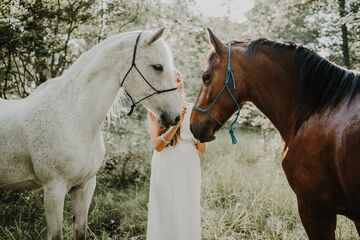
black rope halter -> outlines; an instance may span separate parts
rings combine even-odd
[[[125,92],[131,101],[132,103],[130,110],[127,114],[129,116],[131,116],[137,104],[148,98],[149,98],[154,95],[172,91],[177,90],[177,88],[176,87],[168,89],[162,90],[158,90],[150,84],[150,83],[141,72],[136,65],[135,61],[136,57],[136,54],[138,45],[142,32],[140,32],[137,37],[133,53],[132,65],[131,66],[124,77],[121,83],[120,87],[122,87],[128,75],[133,68],[135,68],[142,78],[154,91],[154,92],[149,95],[146,96],[137,101],[134,101],[133,97],[125,90]]]

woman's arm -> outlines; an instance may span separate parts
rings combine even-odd
[[[196,140],[195,146],[197,150],[200,154],[204,153],[206,149],[206,143],[202,143],[198,140]]]
[[[168,143],[172,140],[176,132],[180,126],[183,121],[184,116],[187,110],[183,110],[180,120],[176,125],[169,128],[165,133],[161,134],[161,128],[156,119],[156,117],[153,113],[149,112],[148,113],[148,131],[152,139],[154,149],[159,152],[165,148]]]

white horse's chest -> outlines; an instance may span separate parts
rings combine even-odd
[[[74,186],[76,185],[80,185],[86,182],[91,178],[96,175],[102,164],[104,160],[105,153],[105,149],[103,139],[100,132],[91,143],[75,145],[77,150],[73,149],[73,155],[69,156],[71,160],[67,162],[65,161],[63,166],[64,172],[61,174],[67,176],[69,183]]]
[[[46,182],[58,178],[65,178],[70,187],[81,184],[85,182],[95,175],[101,166],[105,155],[105,150],[102,136],[100,130],[97,130],[95,135],[68,120],[56,118],[59,120],[52,119],[51,124],[51,131],[46,131],[41,128],[41,122],[27,133],[30,139],[30,143],[29,150],[32,157],[35,172],[39,179]],[[48,122],[45,118],[44,122]]]
[[[103,139],[100,133],[96,139],[93,144],[89,144],[86,150],[85,149],[87,157],[80,157],[79,160],[73,163],[72,172],[72,177],[70,180],[73,185],[78,185],[84,183],[91,178],[96,175],[98,171],[101,167],[104,160],[105,154],[105,149]]]

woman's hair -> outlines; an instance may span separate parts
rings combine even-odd
[[[180,136],[181,126],[177,129],[177,130],[174,136],[171,140],[168,145],[173,146],[174,146],[178,143],[181,138]],[[162,134],[166,132],[169,128],[163,128],[161,127],[160,135],[161,134]]]

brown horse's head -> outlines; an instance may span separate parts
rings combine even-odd
[[[208,29],[209,37],[209,41],[212,46],[212,49],[207,59],[205,68],[202,74],[202,84],[200,92],[196,101],[195,106],[201,107],[202,109],[206,109],[211,105],[209,112],[219,121],[223,124],[231,117],[238,108],[235,102],[227,91],[225,91],[217,98],[218,95],[224,85],[226,74],[226,70],[228,62],[228,53],[227,46],[224,44]],[[245,46],[238,41],[231,49],[231,58],[230,60],[236,83],[236,87],[234,90],[232,81],[229,82],[230,89],[237,102],[240,106],[246,99],[246,90],[245,86],[246,72],[240,66],[245,66],[246,62],[244,61],[245,55]],[[194,136],[202,142],[212,141],[216,138],[214,134],[221,126],[210,114],[194,110],[193,110],[191,114],[191,130]]]

